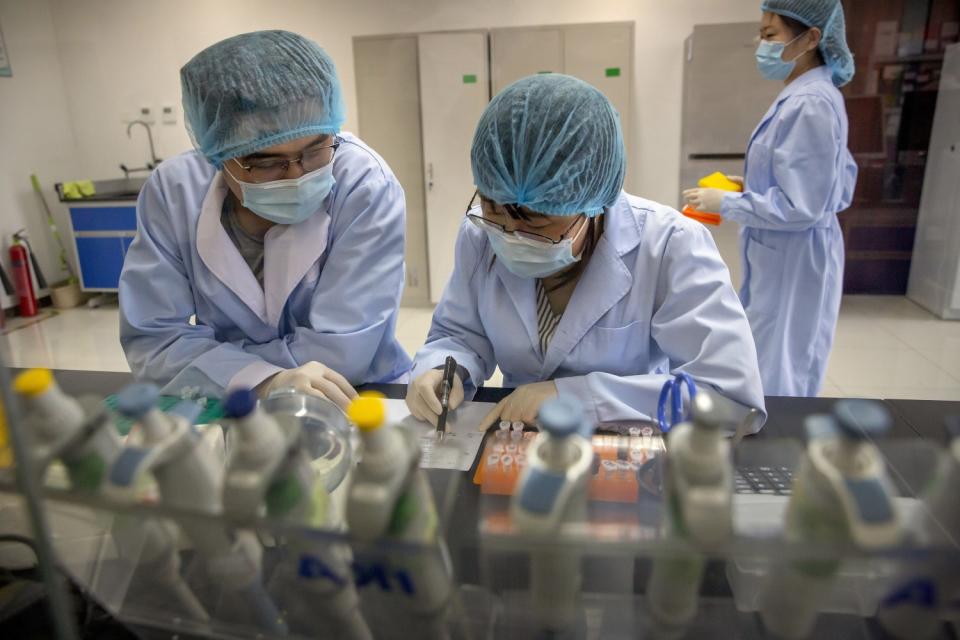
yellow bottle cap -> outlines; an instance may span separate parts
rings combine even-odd
[[[39,395],[45,392],[53,385],[54,381],[52,372],[48,369],[35,368],[24,372],[18,375],[14,381],[14,390],[19,394],[26,396],[34,396]]]
[[[361,431],[372,431],[378,429],[384,424],[386,417],[385,405],[380,394],[365,393],[351,402],[347,412],[347,416]]]

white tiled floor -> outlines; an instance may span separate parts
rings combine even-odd
[[[924,399],[960,400],[960,322],[943,322],[903,297],[847,296],[844,300],[824,390],[821,395]],[[120,371],[129,369],[117,339],[119,326],[117,310],[113,309],[83,309],[60,312],[57,316],[12,332],[0,342],[5,360],[13,366],[41,366],[72,369]],[[401,310],[396,337],[411,355],[423,344],[429,328],[432,309],[406,307]],[[498,374],[491,383],[496,386],[501,381]]]
[[[42,366],[52,368],[109,371],[129,371],[128,366],[119,343],[119,316],[116,306],[112,308],[90,309],[86,308],[57,312],[55,316],[23,327],[10,332],[0,340],[4,360],[11,366],[24,367]],[[15,323],[8,320],[8,329]]]
[[[847,296],[843,300],[834,349],[831,356],[823,395],[926,399],[960,400],[960,322],[942,321],[904,297]]]

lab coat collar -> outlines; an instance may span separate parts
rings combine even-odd
[[[751,144],[765,125],[776,113],[782,103],[790,97],[798,93],[808,85],[815,82],[828,82],[832,86],[831,72],[826,65],[821,65],[804,73],[788,85],[783,88],[751,135],[750,142]]]
[[[782,90],[780,96],[780,100],[797,92],[805,86],[814,82],[826,82],[833,86],[832,81],[832,73],[827,65],[821,65],[805,72]]]
[[[634,214],[627,196],[622,192],[620,198],[607,212],[604,231],[585,270],[573,293],[544,357],[539,379],[543,380],[550,379],[566,357],[601,317],[605,314],[627,294],[633,283],[633,276],[621,258],[626,253],[634,249],[641,240],[643,218]],[[535,310],[532,316],[535,323],[536,317]]]
[[[277,329],[287,300],[294,289],[326,250],[330,218],[326,211],[320,211],[303,222],[293,225],[275,225],[264,236],[264,285],[262,289],[254,275],[223,228],[220,219],[224,200],[228,190],[221,173],[217,173],[205,197],[198,223],[197,251],[207,268],[266,324]]]
[[[597,247],[571,298],[546,353],[541,355],[544,370],[551,374],[595,322],[625,295],[632,282],[632,277],[620,257],[635,248],[640,242],[642,225],[639,217],[632,212],[628,196],[623,192],[606,214],[605,230]],[[522,322],[533,351],[539,354],[539,332],[537,324],[535,279],[516,276],[501,261],[495,260],[494,270],[510,297]]]
[[[516,275],[509,270],[502,261],[497,259],[494,263],[494,271],[508,293],[514,305],[526,332],[532,348],[535,353],[539,353],[539,335],[537,323],[535,284],[535,278],[524,278]],[[485,270],[488,265],[482,264],[477,267]]]
[[[252,272],[224,229],[221,222],[222,207],[228,192],[228,188],[221,173],[217,172],[204,198],[198,222],[197,233],[197,251],[205,266],[255,314],[264,321],[266,317],[266,306],[264,293]]]
[[[270,229],[265,237],[264,280],[267,322],[274,327],[278,327],[287,300],[295,288],[326,250],[330,221],[330,217],[325,210],[320,210],[302,222],[292,225],[276,225]]]
[[[620,197],[609,209],[605,215],[605,228],[603,236],[609,239],[612,243],[617,256],[622,256],[636,248],[640,243],[642,235],[643,217],[636,215],[632,210],[630,198],[625,192],[621,192]]]

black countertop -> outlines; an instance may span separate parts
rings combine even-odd
[[[940,444],[946,444],[948,440],[944,422],[945,416],[960,416],[960,401],[895,400],[887,400],[886,404],[891,407],[897,417],[907,421],[917,434],[924,438]]]

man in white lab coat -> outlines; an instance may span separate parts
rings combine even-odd
[[[255,387],[263,393],[287,387],[326,397],[344,407],[355,394],[353,385],[404,379],[411,362],[393,334],[402,290],[405,204],[403,190],[382,158],[353,135],[339,132],[345,115],[333,62],[316,43],[288,31],[264,31],[240,35],[214,44],[190,60],[181,71],[185,119],[196,149],[166,161],[151,175],[137,202],[138,234],[127,255],[120,281],[121,342],[135,375],[165,386],[166,393],[178,394],[187,389],[216,397],[232,386]]]

